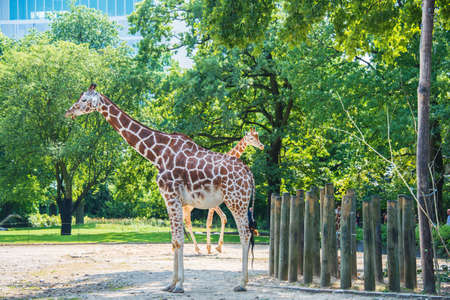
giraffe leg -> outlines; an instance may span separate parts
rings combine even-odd
[[[207,250],[208,254],[211,254],[211,245],[210,234],[211,228],[214,212],[214,208],[210,208],[212,209],[209,209],[208,214],[206,226],[207,228]]]
[[[222,253],[222,248],[224,236],[225,224],[227,223],[227,219],[226,216],[219,206],[218,206],[214,209],[221,219],[221,229],[219,241],[217,246],[216,249],[219,253]]]
[[[240,285],[236,286],[233,291],[237,292],[246,291],[246,286],[248,282],[248,257],[250,237],[250,230],[249,230],[247,214],[245,210],[239,211],[235,211],[231,210],[233,214],[239,232],[242,249],[242,277]]]
[[[193,207],[189,206],[184,206],[183,209],[183,213],[185,221],[185,224],[187,228],[192,240],[194,244],[195,253],[200,254],[200,250],[197,244],[195,236],[193,233],[192,229],[191,214]]]
[[[166,203],[171,225],[172,243],[173,248],[174,252],[174,265],[173,278],[171,283],[165,288],[162,290],[176,293],[183,293],[184,291],[183,287],[184,277],[183,254],[184,233],[183,228],[183,211],[180,202],[175,199],[169,199]]]

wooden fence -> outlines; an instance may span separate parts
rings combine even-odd
[[[322,287],[330,287],[332,277],[339,279],[341,288],[348,289],[352,287],[352,280],[357,279],[356,235],[356,198],[354,190],[348,190],[342,200],[341,207],[337,217],[333,183],[322,188],[312,187],[309,191],[297,190],[296,195],[285,194],[281,196],[273,194],[271,198],[270,226],[269,275],[283,281],[295,282],[301,280],[306,284],[311,284],[315,276]],[[376,282],[383,283],[387,274],[387,288],[391,291],[398,292],[402,283],[405,288],[414,289],[417,285],[415,237],[414,239],[415,215],[412,199],[404,195],[399,195],[398,199],[388,199],[386,208],[387,220],[387,272],[383,272],[382,260],[381,215],[380,197],[376,195],[365,199],[362,203],[363,228],[364,266],[360,271],[364,278],[364,290],[374,291]]]

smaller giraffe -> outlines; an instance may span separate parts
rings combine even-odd
[[[245,150],[248,145],[253,146],[262,150],[264,149],[264,145],[259,141],[259,136],[257,131],[253,127],[238,143],[237,145],[230,150],[227,154],[234,157],[239,158]],[[211,254],[211,247],[210,234],[213,217],[215,212],[218,214],[221,220],[221,230],[218,245],[215,249],[220,253],[222,252],[222,248],[224,235],[225,225],[227,222],[226,216],[219,206],[209,209],[208,214],[206,226],[207,228],[207,250],[208,254]],[[186,226],[194,244],[194,248],[196,253],[200,254],[200,250],[198,246],[194,235],[192,229],[191,214],[193,207],[187,205],[183,207],[183,212]]]

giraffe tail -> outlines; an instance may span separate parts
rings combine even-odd
[[[191,241],[192,241],[192,240],[190,236],[186,230],[185,226],[183,226],[183,229],[185,237],[189,238],[187,239]]]
[[[255,236],[258,236],[257,225],[255,220],[254,219],[254,212],[255,192],[255,186],[253,174],[251,172],[252,184],[252,209],[251,213],[249,217],[249,227],[251,235],[250,238],[250,246],[252,257],[252,261],[251,265],[253,270],[254,258],[254,254]]]

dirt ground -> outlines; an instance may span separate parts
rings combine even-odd
[[[335,299],[375,299],[370,297],[336,294],[315,294],[285,289],[275,288],[281,284],[267,276],[268,256],[268,245],[256,245],[253,271],[250,266],[248,292],[236,293],[231,290],[239,283],[241,267],[241,245],[224,244],[224,253],[209,255],[195,255],[191,244],[185,245],[185,256],[184,260],[185,272],[184,294],[173,294],[161,291],[171,278],[173,253],[169,244],[85,244],[69,245],[46,245],[0,246],[0,298],[13,299],[54,297],[59,298],[92,299],[218,299],[312,299],[316,300]],[[200,245],[202,251],[206,254],[205,245]],[[337,280],[334,285],[338,286]]]

